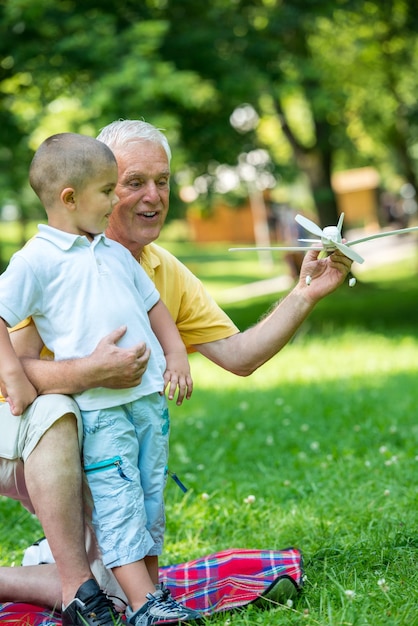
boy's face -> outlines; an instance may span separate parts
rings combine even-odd
[[[75,193],[76,207],[74,215],[75,222],[80,235],[93,236],[103,232],[107,226],[109,218],[114,206],[119,199],[115,192],[118,176],[118,172],[116,163],[102,168],[101,172],[89,181],[82,190]]]

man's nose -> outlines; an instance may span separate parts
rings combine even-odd
[[[158,202],[160,198],[159,191],[157,185],[153,182],[148,182],[146,186],[145,193],[143,199],[150,202],[154,203]]]

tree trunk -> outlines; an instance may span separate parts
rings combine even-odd
[[[324,158],[324,154],[315,149],[299,154],[295,155],[297,164],[307,177],[313,198],[318,214],[319,221],[322,228],[326,226],[338,224],[338,210],[334,193],[331,186],[331,175],[328,163],[328,159]]]

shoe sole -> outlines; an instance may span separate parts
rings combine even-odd
[[[289,600],[294,600],[298,594],[297,588],[292,580],[286,577],[282,577],[275,581],[269,589],[259,598],[253,603],[258,606],[262,606],[265,608],[271,607],[273,603],[280,604],[285,604]]]

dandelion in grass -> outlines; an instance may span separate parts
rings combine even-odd
[[[390,491],[391,490],[387,489],[385,490],[384,491],[384,496],[387,497],[390,495]]]
[[[395,464],[398,462],[398,457],[395,455],[385,461],[385,465],[388,466]]]
[[[255,495],[250,494],[244,499],[244,503],[249,504],[253,504],[256,500],[256,499]]]
[[[238,422],[236,425],[236,429],[237,431],[241,431],[245,430],[245,423],[241,422]]]
[[[268,435],[266,438],[266,445],[269,446],[273,446],[274,444],[274,439],[272,435]]]
[[[307,424],[302,424],[300,428],[301,431],[303,432],[307,432],[309,430],[310,426]]]
[[[318,451],[320,446],[319,442],[314,441],[310,443],[310,446],[311,450],[316,451]]]
[[[292,608],[293,607],[293,603],[292,599],[289,598],[286,602],[286,606],[289,608]]]
[[[380,454],[384,454],[387,453],[388,449],[387,446],[383,446],[385,445],[381,446],[380,445],[379,452]]]
[[[204,502],[205,501],[209,500],[209,494],[205,492],[201,494],[201,498]]]
[[[344,591],[345,596],[350,600],[353,600],[355,597],[355,591],[350,589],[348,589]]]
[[[205,469],[205,465],[203,464],[198,464],[196,468],[199,471],[203,471]]]
[[[385,579],[384,578],[380,578],[377,582],[378,585],[383,592],[386,593],[389,591],[389,587],[387,584]]]

